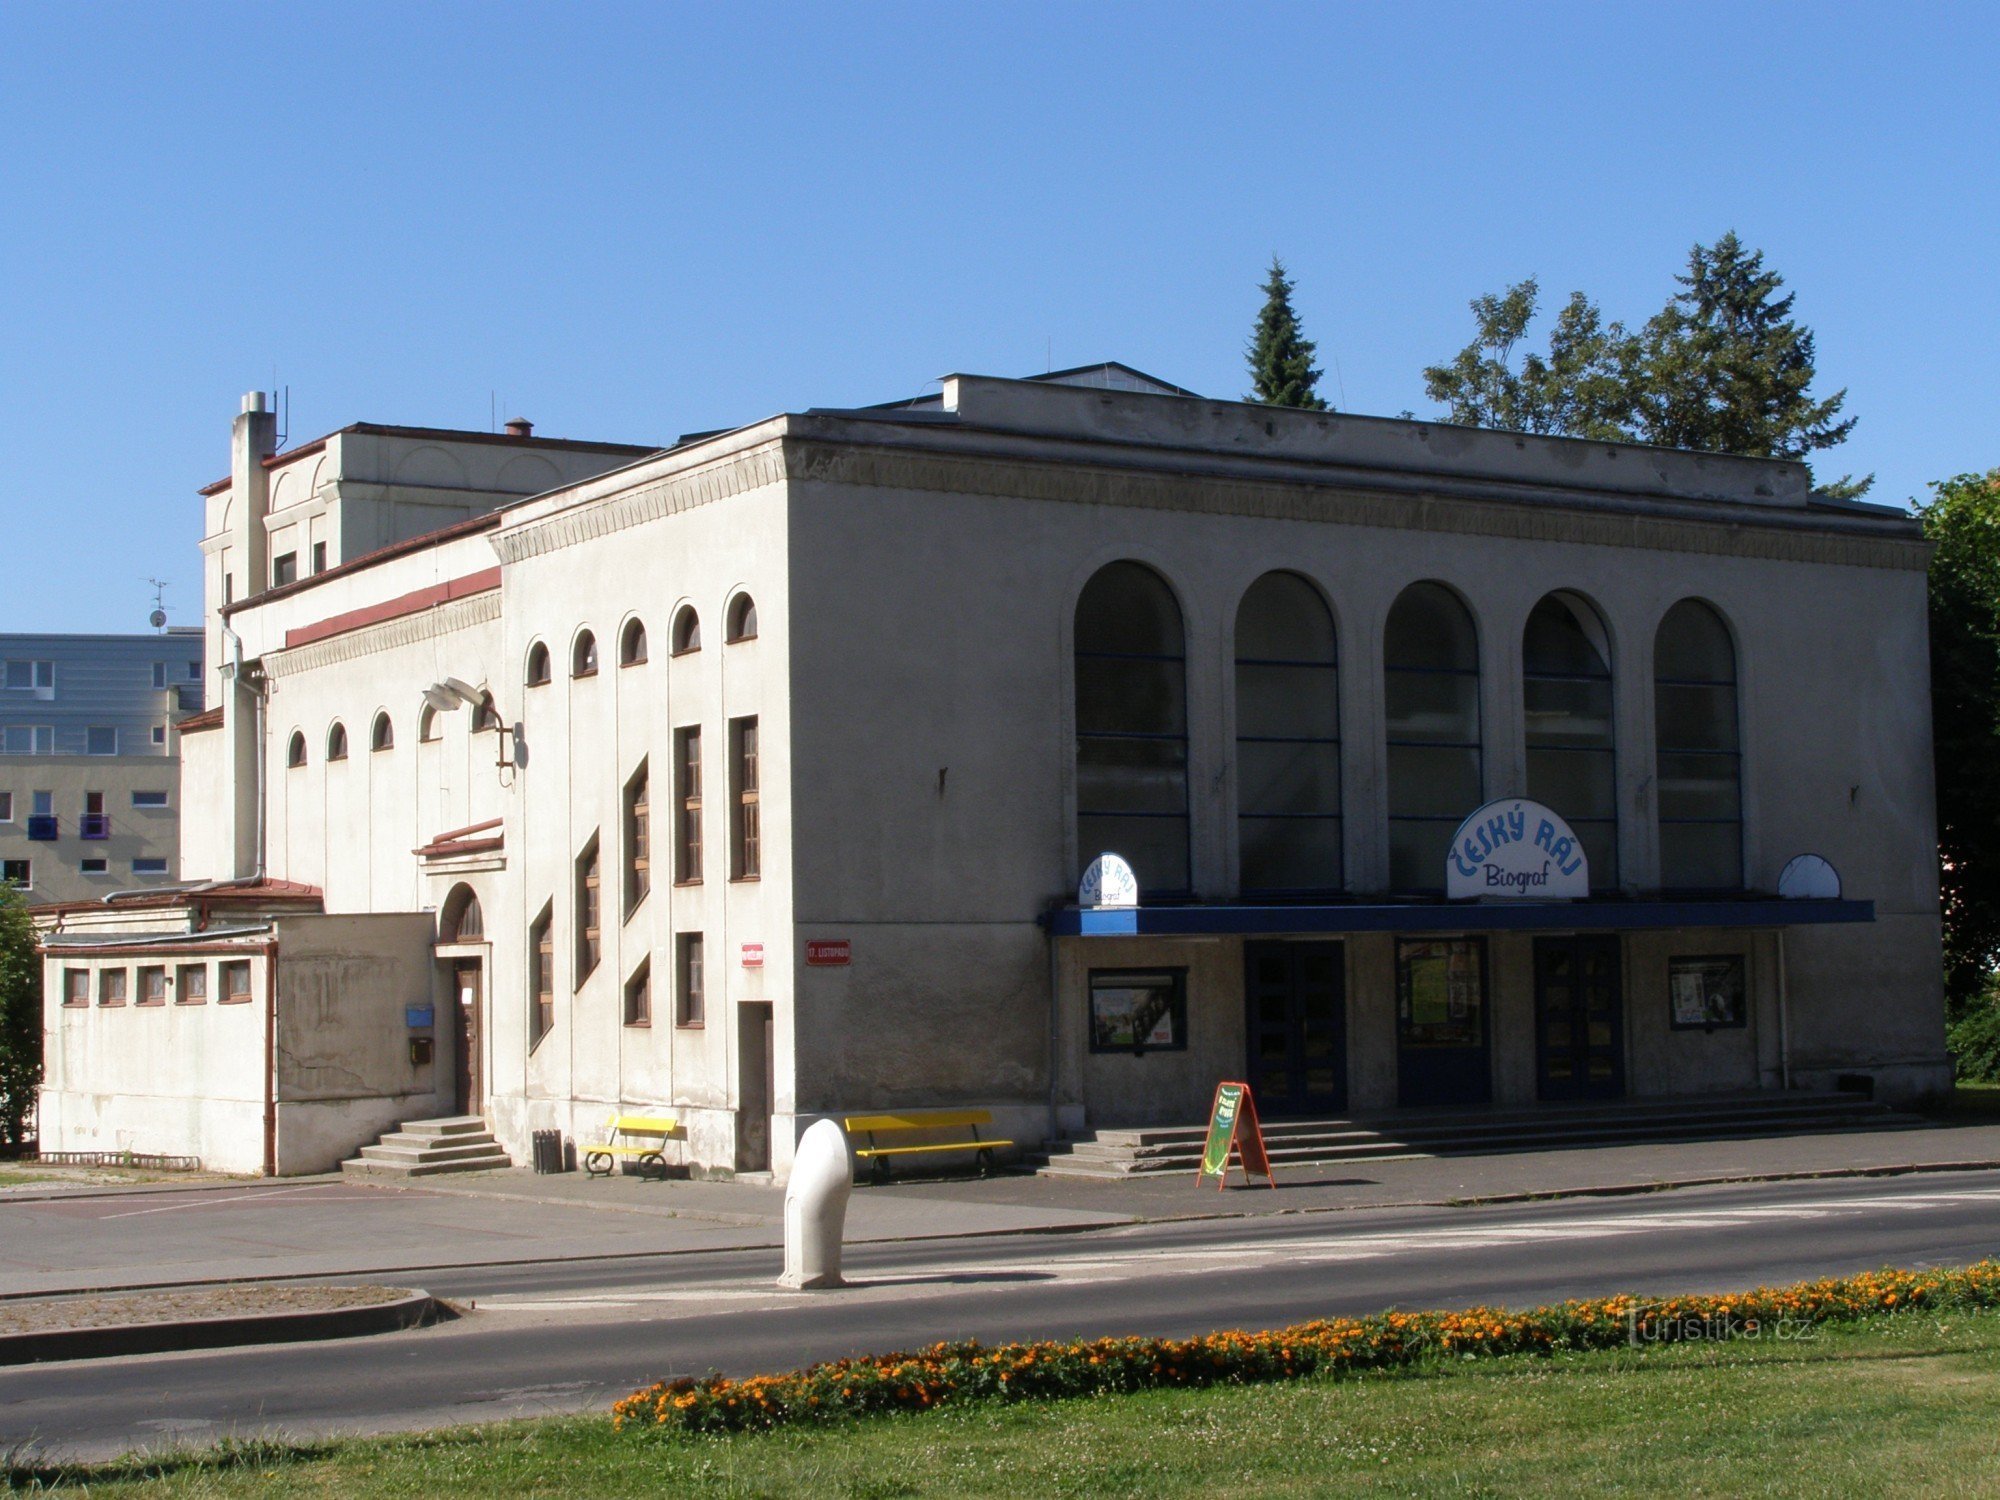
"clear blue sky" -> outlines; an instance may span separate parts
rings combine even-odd
[[[1012,375],[1114,357],[1216,397],[1243,394],[1243,349],[1270,254],[1287,259],[1337,406],[1367,413],[1430,412],[1419,372],[1468,340],[1468,298],[1536,273],[1552,301],[1585,288],[1611,316],[1639,322],[1664,300],[1691,244],[1733,227],[1785,275],[1817,337],[1822,388],[1846,387],[1859,430],[1820,470],[1879,473],[1875,500],[1904,501],[1939,476],[2000,464],[1999,23],[1987,5],[1067,6],[74,5],[0,4],[0,451],[0,629],[143,629],[149,573],[170,579],[174,618],[197,619],[198,485],[225,472],[227,425],[244,389],[289,384],[293,442],[356,420],[477,427],[519,413],[554,435],[650,442],[796,408],[890,400],[955,370]]]

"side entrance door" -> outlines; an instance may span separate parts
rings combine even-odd
[[[1534,945],[1538,1094],[1543,1101],[1613,1099],[1624,1095],[1621,964],[1618,938],[1602,934],[1536,938]]]
[[[451,1022],[453,1033],[454,1105],[458,1115],[483,1115],[483,1083],[481,1072],[483,1001],[482,966],[477,960],[455,963]]]
[[[1248,1076],[1260,1114],[1269,1116],[1335,1114],[1345,1110],[1347,1099],[1347,1061],[1344,950],[1340,942],[1272,942],[1246,943],[1246,991],[1249,1059]]]

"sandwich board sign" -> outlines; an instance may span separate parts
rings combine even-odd
[[[1588,860],[1581,843],[1564,818],[1542,804],[1522,798],[1502,798],[1479,807],[1461,823],[1452,838],[1446,858],[1446,899],[1556,900],[1587,899],[1590,890]]]
[[[1263,1175],[1271,1188],[1276,1188],[1251,1090],[1247,1083],[1226,1081],[1218,1084],[1197,1177],[1198,1185],[1211,1175],[1218,1179],[1218,1190],[1225,1188],[1228,1164],[1233,1147],[1244,1170],[1246,1185],[1254,1173]]]

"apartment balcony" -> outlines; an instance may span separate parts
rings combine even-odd
[[[79,825],[79,838],[86,840],[106,840],[111,834],[111,820],[109,814],[95,813],[81,814]]]
[[[27,837],[30,841],[41,842],[53,842],[59,839],[59,818],[54,815],[30,815],[27,819]]]

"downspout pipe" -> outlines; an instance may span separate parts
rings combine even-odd
[[[277,1020],[278,992],[276,980],[279,945],[275,937],[261,946],[265,967],[264,1120],[263,1176],[277,1177]]]

